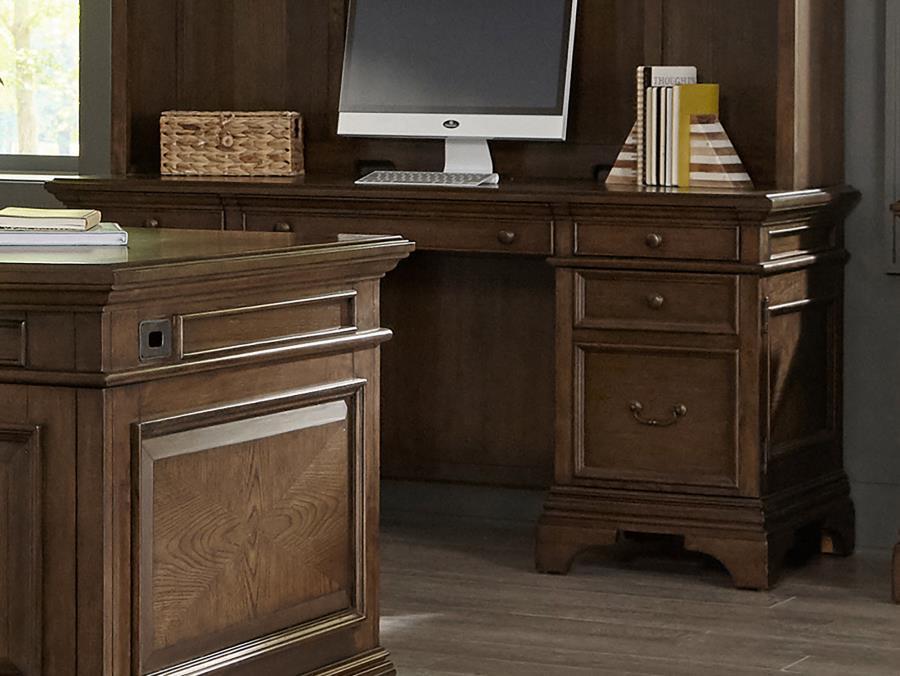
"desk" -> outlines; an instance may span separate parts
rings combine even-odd
[[[395,673],[378,639],[378,505],[379,345],[391,336],[379,323],[378,281],[414,248],[401,237],[302,238],[291,234],[132,230],[129,248],[0,249],[0,572],[0,673],[19,675],[121,676],[226,673],[289,676],[323,670],[342,676]]]
[[[343,231],[398,232],[417,242],[418,253],[386,281],[383,315],[398,337],[384,351],[383,454],[386,476],[552,487],[537,532],[537,568],[564,573],[578,553],[632,531],[681,535],[687,547],[719,557],[740,587],[768,588],[796,532],[807,525],[825,531],[824,548],[843,554],[853,549],[853,508],[841,460],[841,355],[844,250],[842,219],[854,201],[852,191],[842,188],[777,193],[601,188],[587,181],[505,181],[496,191],[357,187],[347,180],[323,177],[304,179],[169,180],[156,178],[57,180],[48,187],[66,205],[100,207],[108,217],[136,226],[292,231],[320,235]]]

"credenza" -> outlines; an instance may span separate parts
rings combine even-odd
[[[379,280],[414,248],[401,237],[306,238],[300,235],[132,229],[128,247],[0,248],[0,560],[0,673],[9,676],[166,676],[204,674],[295,676],[299,674],[368,675],[396,673],[379,642],[378,587],[379,348],[391,335],[379,322]]]
[[[585,180],[506,181],[497,189],[451,190],[356,187],[347,178],[176,180],[137,178],[56,180],[48,188],[66,205],[100,207],[106,216],[131,226],[291,232],[326,237],[340,232],[397,233],[417,242],[417,252],[384,285],[384,318],[397,337],[384,351],[382,465],[387,476],[551,487],[535,537],[537,569],[563,574],[578,553],[633,532],[682,536],[685,547],[721,560],[739,587],[768,589],[797,534],[819,529],[824,550],[848,554],[854,546],[854,514],[842,462],[841,357],[844,249],[842,220],[856,198],[852,190],[840,187],[789,192],[607,189]]]

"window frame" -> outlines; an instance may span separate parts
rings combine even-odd
[[[110,92],[111,70],[111,26],[112,0],[80,0],[79,7],[79,156],[10,154],[0,156],[0,173],[15,179],[15,174],[100,174],[109,172],[110,160],[111,96]]]

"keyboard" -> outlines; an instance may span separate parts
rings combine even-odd
[[[498,174],[447,173],[443,172],[425,172],[415,171],[411,172],[397,171],[375,171],[356,181],[358,185],[418,186],[437,186],[466,188],[483,187],[495,187],[499,181]]]

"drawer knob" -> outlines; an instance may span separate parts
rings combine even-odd
[[[285,233],[289,233],[293,231],[292,225],[286,222],[277,222],[273,227],[273,231],[278,232]]]
[[[660,310],[664,306],[665,302],[665,297],[660,294],[655,294],[647,297],[647,303],[650,308],[656,310]]]
[[[160,221],[156,218],[151,217],[146,219],[144,223],[145,227],[150,228],[156,228],[160,227]]]
[[[508,245],[513,244],[516,240],[517,236],[515,232],[507,230],[500,230],[497,236],[498,240],[501,244]]]
[[[681,403],[672,408],[672,417],[667,420],[660,420],[652,418],[644,418],[643,413],[644,407],[642,403],[638,401],[631,401],[629,408],[635,420],[642,425],[654,427],[669,427],[674,425],[687,415],[688,411],[687,407]]]
[[[645,242],[647,246],[652,249],[659,249],[663,245],[664,241],[663,236],[657,233],[651,233],[646,236]]]

